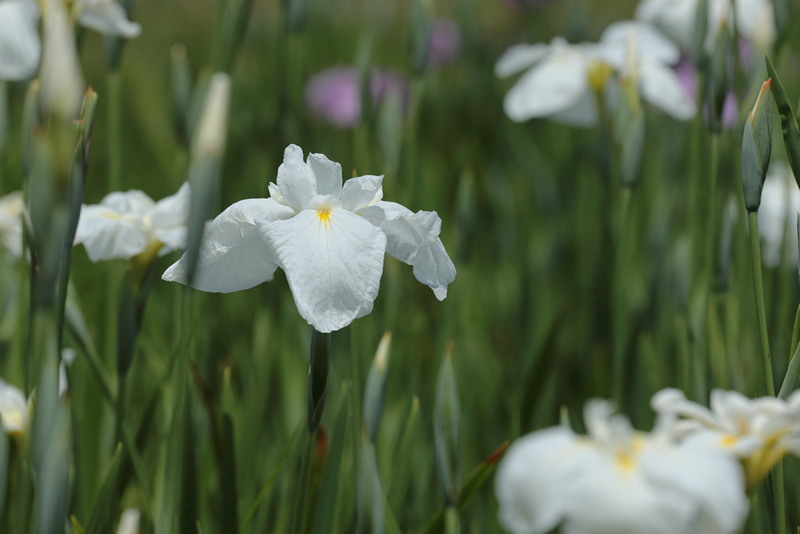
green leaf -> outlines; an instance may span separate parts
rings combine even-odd
[[[229,414],[223,414],[222,419],[222,464],[220,476],[222,497],[221,528],[221,533],[238,533],[238,516],[237,509],[238,499],[235,450],[234,441],[233,422]]]
[[[114,454],[111,465],[96,498],[89,521],[85,530],[86,534],[102,534],[113,532],[113,524],[119,515],[119,480],[120,468],[122,461],[122,446],[118,445]]]
[[[800,352],[796,349],[789,364],[785,377],[778,395],[778,398],[784,400],[796,390],[800,381]],[[798,349],[800,349],[800,345],[798,345]]]
[[[768,73],[772,80],[772,91],[781,121],[785,147],[791,168],[799,187],[800,185],[800,132],[785,90],[775,69],[768,55],[765,55],[765,59]]]
[[[0,519],[2,519],[4,510],[6,491],[8,485],[9,469],[9,438],[3,429],[1,421],[0,423]]]

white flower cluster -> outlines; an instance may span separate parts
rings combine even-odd
[[[732,534],[738,531],[748,512],[747,491],[752,490],[786,453],[800,454],[800,392],[785,401],[773,398],[749,399],[738,393],[715,390],[711,397],[711,409],[687,400],[680,390],[666,389],[653,396],[652,405],[659,415],[652,433],[635,431],[626,417],[616,415],[610,402],[594,400],[587,404],[584,415],[588,435],[579,435],[565,427],[555,427],[535,432],[519,439],[510,448],[498,468],[496,488],[502,526],[514,534],[545,533],[560,525],[566,534],[586,534],[602,532],[684,534],[705,533]]]

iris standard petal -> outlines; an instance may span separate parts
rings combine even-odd
[[[531,118],[546,116],[565,110],[576,103],[589,89],[586,72],[585,59],[578,51],[566,51],[546,59],[523,75],[507,94],[504,103],[506,114],[514,121],[521,122]]]
[[[362,218],[344,209],[327,210],[307,209],[290,219],[274,222],[258,221],[261,234],[275,254],[279,265],[285,272],[300,315],[319,332],[331,332],[347,326],[355,319],[368,314],[378,293],[387,239],[381,230]]]
[[[586,453],[576,446],[577,437],[567,428],[555,427],[527,435],[514,442],[500,463],[495,480],[495,492],[500,506],[499,515],[500,523],[513,534],[545,533],[549,531],[562,521],[567,504],[564,497],[565,482],[569,481],[570,473],[581,467]]]
[[[113,192],[107,195],[101,200],[100,205],[108,208],[121,215],[126,214],[138,217],[142,217],[149,213],[155,204],[151,198],[140,190],[130,190],[126,192]]]
[[[414,266],[414,273],[417,280],[433,289],[437,299],[442,300],[446,297],[448,285],[455,279],[456,270],[438,236],[441,229],[441,220],[436,212],[419,211],[415,214],[400,204],[389,202],[379,202],[375,205],[360,209],[357,213],[381,228],[387,237],[386,253],[405,263]]]
[[[308,164],[313,172],[316,180],[317,190],[317,194],[339,196],[342,189],[342,172],[341,165],[328,159],[324,154],[309,154],[308,159]]]
[[[604,31],[601,37],[601,42],[611,45],[615,45],[624,49],[628,46],[632,35],[635,40],[636,52],[637,56],[654,60],[669,65],[676,64],[680,59],[680,50],[675,44],[649,23],[635,21],[621,21],[609,25]],[[622,68],[624,64],[613,64],[617,68]]]
[[[129,21],[127,14],[122,6],[115,1],[107,0],[84,0],[75,7],[79,10],[78,22],[83,26],[107,35],[121,36],[127,38],[137,37],[141,32],[141,26],[137,23]]]
[[[192,286],[203,291],[226,293],[250,288],[267,280],[277,268],[276,260],[270,249],[259,234],[254,219],[276,220],[293,216],[294,210],[271,199],[248,199],[233,204],[219,215],[208,225],[203,234],[195,275]],[[161,279],[187,284],[187,266],[183,263],[184,257],[166,270]]]
[[[317,193],[317,185],[315,176],[310,166],[303,161],[303,153],[301,148],[295,145],[289,145],[285,150],[283,163],[278,167],[277,184],[285,203],[301,212],[307,207],[308,203]]]
[[[188,218],[189,214],[191,194],[191,189],[188,182],[185,182],[176,193],[159,201],[153,206],[150,217],[151,226],[155,229],[170,229],[176,226],[185,224]]]
[[[504,78],[510,76],[530,67],[548,55],[552,49],[550,45],[542,43],[532,45],[526,44],[517,44],[508,49],[498,60],[495,66],[495,73],[497,77]]]
[[[680,120],[688,120],[694,117],[696,113],[696,106],[694,102],[686,92],[676,73],[669,67],[654,61],[643,59],[640,65],[640,89],[644,99],[673,117]]]
[[[74,243],[84,245],[89,258],[93,262],[116,259],[128,259],[144,251],[147,245],[147,236],[143,227],[136,220],[119,213],[102,205],[82,206]]]
[[[41,43],[38,33],[38,21],[40,17],[40,12],[35,2],[24,0],[10,0],[4,2],[0,0],[0,79],[7,80],[22,80],[32,77],[35,73],[38,66],[41,53]]]
[[[383,176],[376,176],[366,175],[349,179],[344,183],[341,198],[344,209],[354,212],[360,209],[379,202],[383,197],[382,184]]]

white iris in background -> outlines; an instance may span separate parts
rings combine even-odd
[[[741,466],[732,458],[708,448],[675,445],[661,429],[662,422],[653,434],[635,431],[625,417],[613,415],[611,403],[595,400],[587,404],[584,415],[588,436],[582,436],[565,427],[548,428],[522,437],[512,445],[499,465],[495,484],[502,525],[513,534],[545,533],[560,525],[565,534],[638,534],[644,532],[656,534],[686,534],[700,532],[735,533],[746,516],[748,505]]]
[[[22,80],[32,77],[38,68],[41,52],[41,43],[38,32],[38,24],[41,14],[39,3],[34,0],[0,0],[0,80]],[[105,34],[129,38],[137,37],[141,31],[140,25],[129,21],[123,7],[114,0],[75,0],[71,5],[71,17],[83,26]]]
[[[190,188],[188,183],[184,183],[176,194],[155,202],[141,191],[115,192],[108,195],[97,205],[82,206],[74,244],[83,244],[91,261],[119,259],[130,259],[145,252],[162,255],[184,248],[186,239],[186,222],[189,214]]]
[[[0,379],[0,417],[2,420],[3,428],[7,434],[14,436],[21,436],[27,434],[30,426],[30,411],[27,400],[22,392],[17,388]]]
[[[636,64],[640,91],[645,100],[679,120],[688,120],[695,115],[695,105],[670,66],[679,62],[680,53],[677,47],[654,28],[646,24],[631,21],[612,24],[606,29],[600,43],[569,44],[561,38],[556,38],[549,44],[515,45],[500,57],[495,67],[496,75],[503,78],[528,69],[506,95],[503,107],[510,119],[519,122],[538,117],[544,117],[575,126],[592,126],[598,122],[598,102],[603,101],[602,94],[613,71],[625,72],[626,57],[632,53]],[[633,42],[636,50],[628,50]]]
[[[708,31],[704,45],[705,51],[710,56],[713,52],[717,35],[724,22],[731,31],[735,22],[739,37],[745,38],[755,49],[760,51],[770,47],[776,38],[776,32],[773,7],[770,0],[733,0],[733,9],[730,0],[709,0]],[[685,51],[690,52],[693,45],[695,20],[699,0],[642,0],[637,8],[636,13],[637,19],[656,25],[664,31],[680,45]]]
[[[382,201],[382,176],[364,176],[353,178],[342,184],[341,166],[320,154],[310,154],[306,163],[301,148],[291,145],[285,149],[284,160],[278,170],[277,184],[269,184],[270,198],[244,200],[231,205],[206,227],[202,240],[193,287],[208,292],[231,292],[249,288],[268,280],[279,266],[284,270],[300,315],[319,332],[331,332],[345,327],[355,319],[370,313],[378,293],[385,253],[413,266],[416,279],[431,287],[439,301],[446,297],[448,284],[455,280],[456,270],[439,238],[441,220],[435,212],[420,211],[415,213],[396,203]],[[164,273],[163,280],[187,283],[187,266],[183,257]]]
[[[749,489],[754,489],[784,455],[790,453],[800,456],[800,391],[796,391],[785,401],[772,397],[750,399],[734,391],[713,390],[710,399],[710,408],[687,400],[682,391],[666,388],[652,397],[651,405],[657,412],[673,417],[668,433],[688,444],[693,444],[716,450],[741,459],[744,466]],[[673,419],[679,415],[686,419]]]
[[[0,237],[9,259],[14,261],[22,255],[22,215],[24,208],[24,202],[22,192],[17,191],[0,198]]]
[[[788,236],[788,264],[797,266],[798,258],[798,243],[796,237],[797,229],[797,214],[800,210],[800,193],[791,170],[783,161],[778,160],[771,163],[762,191],[761,204],[758,211],[759,233],[762,240],[762,257],[765,264],[772,268],[777,267],[780,262],[784,241]]]

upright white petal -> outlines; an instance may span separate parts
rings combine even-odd
[[[527,435],[514,442],[508,450],[499,465],[495,479],[495,490],[500,507],[499,514],[500,524],[513,534],[543,533],[549,531],[562,521],[567,505],[564,494],[570,477],[581,470],[587,459],[586,452],[576,444],[576,436],[567,428],[555,427]]]
[[[318,209],[308,209],[289,219],[275,222],[257,221],[262,235],[274,252],[279,265],[285,272],[300,315],[319,332],[329,332],[343,328],[355,319],[370,313],[378,293],[387,239],[381,230],[357,215],[341,208],[334,197],[315,197],[319,202]],[[328,206],[321,206],[324,201]]]
[[[688,120],[694,117],[696,113],[696,106],[693,100],[686,92],[678,76],[670,67],[655,61],[643,59],[640,65],[640,90],[644,99],[673,117],[680,120]]]
[[[635,32],[636,54],[642,58],[646,58],[670,65],[676,64],[680,59],[680,50],[676,45],[650,24],[636,21],[624,21],[611,24],[604,31],[601,37],[601,42],[623,48],[627,46],[632,32]],[[621,69],[622,63],[613,63],[616,68]]]
[[[7,80],[22,80],[32,77],[35,73],[38,66],[41,53],[41,44],[38,32],[38,23],[40,16],[40,11],[35,3],[27,0],[8,0],[0,2],[0,79]]]
[[[271,199],[250,199],[238,202],[232,205],[215,218],[204,231],[193,283],[193,287],[204,291],[226,293],[250,288],[267,280],[277,268],[277,261],[269,247],[260,236],[255,223],[255,219],[264,219],[273,221],[292,216],[294,210]],[[161,279],[187,284],[188,266],[184,263],[185,256],[164,272]]]
[[[391,202],[378,202],[377,204],[361,209],[357,213],[379,227],[386,235],[386,253],[414,267],[414,274],[418,281],[432,288],[437,298],[442,301],[447,295],[447,287],[455,278],[456,270],[438,236],[441,229],[441,220],[435,212],[418,211],[416,214],[399,204]]]
[[[580,100],[589,89],[586,71],[585,59],[579,51],[567,50],[544,60],[534,68],[525,73],[509,91],[504,101],[505,113],[514,121],[521,122],[531,118],[546,116],[565,110]]]
[[[307,207],[308,203],[317,193],[317,187],[316,178],[309,165],[304,162],[302,149],[295,145],[290,145],[285,149],[283,162],[278,169],[277,184],[285,203],[300,212]]]
[[[78,10],[78,21],[81,25],[107,35],[129,38],[136,38],[141,32],[141,26],[137,23],[129,21],[127,14],[122,6],[115,1],[109,0],[84,0],[76,3],[75,9]]]
[[[328,195],[339,196],[342,189],[342,169],[340,163],[330,161],[324,154],[309,154],[308,159],[308,164],[313,172],[316,180],[317,192],[320,195]]]
[[[508,49],[498,60],[495,66],[495,73],[497,77],[504,78],[510,76],[530,67],[551,53],[552,49],[551,45],[542,43],[532,44],[517,44]]]
[[[140,190],[130,190],[126,192],[113,192],[107,195],[101,200],[100,205],[108,208],[121,215],[123,214],[139,218],[143,217],[148,214],[155,204],[152,199]]]
[[[40,72],[41,86],[41,100],[43,108],[69,124],[78,117],[85,88],[82,78],[74,35],[68,15],[61,0],[46,0],[46,14],[43,26],[43,40],[44,46],[42,64]]]
[[[344,185],[341,198],[344,209],[354,212],[360,209],[377,203],[381,201],[383,196],[382,185],[383,176],[377,176],[365,175],[347,180]]]
[[[119,213],[102,205],[82,206],[74,244],[83,244],[91,262],[116,259],[128,259],[144,251],[148,241],[145,230],[139,221]]]
[[[177,192],[173,195],[166,197],[154,204],[150,213],[150,222],[153,228],[162,229],[168,229],[180,225],[184,225],[188,219],[190,206],[191,193],[191,189],[188,182],[184,182]]]
[[[697,8],[698,0],[644,0],[639,3],[636,12],[636,18],[655,25],[663,30],[685,50],[690,50],[692,45],[694,22]]]

